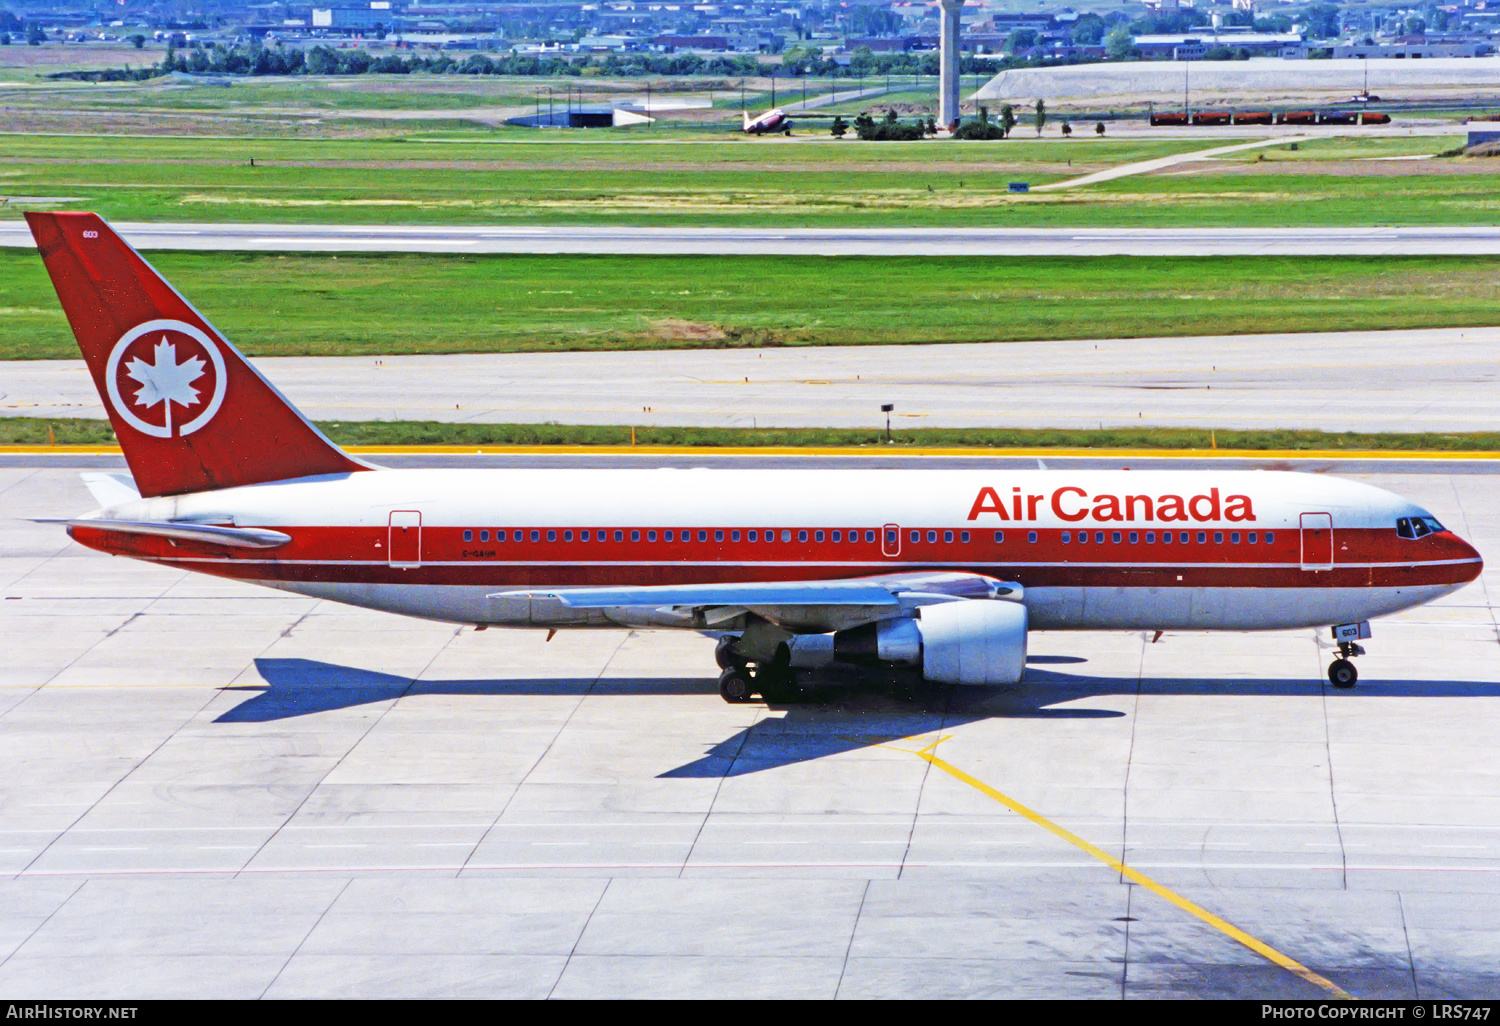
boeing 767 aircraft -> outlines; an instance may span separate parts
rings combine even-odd
[[[84,475],[102,509],[65,522],[72,538],[96,550],[395,613],[484,627],[682,629],[719,635],[720,694],[729,702],[788,697],[795,667],[845,663],[916,668],[928,681],[956,685],[1011,685],[1023,677],[1028,630],[1260,630],[1331,627],[1340,654],[1328,670],[1333,685],[1352,688],[1369,620],[1449,595],[1481,574],[1482,557],[1424,509],[1386,490],[1325,477],[1283,472],[1008,470],[384,470],[344,453],[299,413],[216,329],[95,214],[29,213],[27,219],[128,463],[132,476]]]

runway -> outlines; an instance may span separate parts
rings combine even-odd
[[[484,254],[639,254],[674,255],[983,256],[1476,255],[1500,253],[1500,226],[1313,228],[708,228],[461,226],[365,226],[116,222],[112,224],[136,249],[314,252],[406,252]],[[31,248],[35,244],[22,221],[0,221],[0,246]]]
[[[1180,427],[1349,431],[1492,431],[1500,427],[1500,389],[1496,388],[1500,328],[1452,329],[966,344],[435,356],[256,359],[257,367],[306,414],[319,421],[367,420],[752,427],[884,427],[881,404],[893,403],[896,430],[930,427]],[[103,418],[103,407],[81,360],[0,362],[0,416]]]
[[[1486,577],[1440,603],[1378,622],[1354,693],[1327,688],[1328,641],[1310,631],[1249,635],[1033,634],[1027,683],[900,702],[872,689],[838,692],[821,704],[726,706],[714,691],[711,640],[677,633],[475,631],[390,617],[98,555],[27,519],[92,508],[74,466],[29,466],[0,462],[0,840],[0,992],[40,997],[944,997],[1328,997],[1328,993],[1184,910],[1193,903],[1357,997],[1481,998],[1500,987],[1500,773],[1491,757],[1500,690],[1496,619]],[[1500,550],[1500,478],[1491,470],[1407,461],[1399,472],[1356,475],[1419,501],[1489,554]],[[1132,883],[1087,852],[915,753],[930,745],[946,764],[1157,882],[1181,903]]]

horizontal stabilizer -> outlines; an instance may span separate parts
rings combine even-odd
[[[129,475],[103,472],[83,472],[80,476],[96,502],[105,509],[125,503],[139,500],[141,496],[133,480]]]
[[[135,521],[81,518],[62,520],[40,520],[35,522],[66,524],[69,528],[83,528],[198,542],[241,548],[269,549],[281,546],[291,541],[291,536],[274,530],[230,527],[197,523],[162,521]]]

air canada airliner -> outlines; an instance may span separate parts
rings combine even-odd
[[[120,444],[131,475],[84,474],[100,510],[63,521],[73,539],[96,550],[379,610],[479,627],[684,629],[717,636],[721,696],[730,702],[785,700],[794,693],[797,669],[838,663],[914,670],[931,683],[1006,686],[1024,676],[1028,630],[1219,630],[1331,629],[1339,654],[1328,670],[1332,685],[1352,688],[1371,619],[1444,597],[1480,575],[1482,557],[1424,509],[1383,489],[1321,476],[1265,471],[914,470],[382,469],[344,453],[299,413],[222,335],[99,217],[89,213],[27,213],[27,219]]]

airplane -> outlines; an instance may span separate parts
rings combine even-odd
[[[1482,556],[1424,509],[1390,491],[1334,478],[1280,471],[966,470],[383,469],[345,453],[299,413],[242,354],[96,214],[27,212],[26,217],[123,451],[131,475],[84,474],[100,510],[61,520],[74,540],[95,550],[358,606],[477,627],[682,629],[716,636],[720,695],[730,703],[795,700],[799,670],[834,666],[872,667],[945,685],[1012,685],[1022,680],[1030,630],[1237,631],[1330,628],[1339,653],[1327,673],[1334,687],[1353,688],[1370,620],[1448,595],[1481,574]]]
[[[779,132],[789,135],[793,124],[782,108],[774,108],[752,119],[747,111],[742,111],[743,126],[742,131],[748,134],[760,135],[769,132]]]

